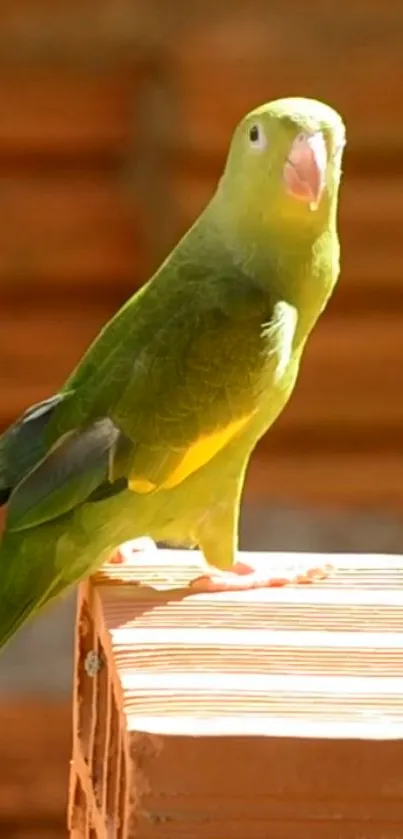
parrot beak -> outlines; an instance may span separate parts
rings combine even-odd
[[[321,199],[325,184],[325,178],[327,163],[327,151],[325,141],[322,133],[318,132],[312,135],[304,134],[299,134],[293,142],[284,167],[284,179],[287,191],[292,196],[301,201],[307,202],[312,210],[316,210]]]

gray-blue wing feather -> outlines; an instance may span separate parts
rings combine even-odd
[[[69,398],[69,393],[61,393],[28,408],[0,437],[0,506],[7,502],[13,489],[22,479],[46,454],[46,429],[58,406]]]
[[[113,492],[113,487],[108,484],[109,462],[111,452],[119,436],[120,432],[109,418],[103,418],[94,422],[87,428],[71,432],[64,436],[33,469],[20,482],[11,493],[8,504],[6,527],[9,532],[34,527],[64,515],[90,498],[96,502],[97,495],[108,494],[109,487]]]

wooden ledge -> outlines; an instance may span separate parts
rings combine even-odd
[[[397,821],[403,822],[401,799],[401,767],[403,763],[403,561],[401,557],[359,555],[330,557],[337,569],[329,580],[309,586],[220,594],[192,593],[185,585],[201,571],[197,552],[159,551],[135,555],[130,566],[106,566],[100,575],[81,587],[78,624],[70,823],[73,837],[107,839],[138,837],[233,839],[274,836],[278,839],[315,837],[314,827],[320,823],[320,839],[348,839],[365,834],[366,839],[395,839]],[[313,560],[311,555],[273,554],[261,556],[261,561],[275,566]]]

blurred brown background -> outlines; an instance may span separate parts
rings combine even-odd
[[[223,164],[231,132],[243,113],[266,99],[295,94],[324,98],[343,113],[349,134],[341,199],[342,275],[339,288],[308,346],[297,392],[277,426],[260,447],[250,471],[243,529],[243,545],[262,548],[400,550],[403,534],[398,512],[403,506],[402,386],[403,328],[403,156],[402,151],[403,5],[400,0],[351,0],[330,5],[317,0],[248,0],[191,0],[0,0],[0,423],[2,428],[29,404],[50,394],[60,385],[100,327],[161,260],[210,196]],[[64,836],[64,807],[69,751],[69,703],[72,600],[24,630],[0,660],[0,835],[6,839],[55,839]]]

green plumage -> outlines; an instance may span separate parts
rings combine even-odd
[[[0,499],[8,503],[6,526],[0,546],[0,647],[34,610],[100,566],[119,543],[141,536],[182,546],[199,545],[210,565],[229,570],[236,554],[239,505],[248,460],[256,444],[284,407],[294,386],[304,345],[337,280],[339,255],[336,216],[344,131],[340,117],[327,106],[310,100],[296,99],[273,102],[247,115],[235,132],[223,177],[208,207],[153,277],[105,327],[57,396],[30,410],[0,439]],[[289,194],[283,184],[290,146],[301,133],[305,136],[322,131],[328,156],[317,208]],[[251,126],[259,127],[261,148],[253,144]]]

